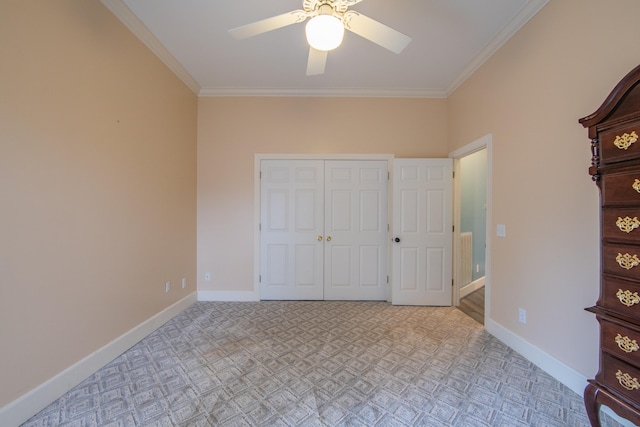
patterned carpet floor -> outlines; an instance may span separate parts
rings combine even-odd
[[[454,426],[589,426],[581,397],[487,333],[480,324],[453,307],[402,307],[379,302],[218,302],[197,302],[28,421],[23,426]],[[620,425],[604,415],[602,424],[608,427]]]

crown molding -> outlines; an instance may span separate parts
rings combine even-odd
[[[171,70],[197,95],[201,89],[200,85],[152,33],[137,17],[122,0],[102,0],[100,1],[139,39]]]
[[[449,86],[445,92],[447,98],[499,49],[532,18],[551,0],[531,0],[525,4],[522,8],[484,49],[476,56]]]
[[[200,89],[199,97],[353,97],[398,98],[446,98],[447,94],[444,91],[435,89],[413,89],[357,88],[324,88],[320,89],[298,88],[205,88]]]

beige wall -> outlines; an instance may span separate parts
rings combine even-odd
[[[2,0],[0,8],[0,234],[0,408],[195,290],[196,232],[196,144],[197,97],[97,1],[69,0],[43,1]],[[186,291],[178,287],[182,276],[190,281]],[[164,282],[170,279],[174,288],[165,295]]]
[[[322,154],[393,154],[397,157],[447,157],[446,104],[445,99],[301,98],[201,98],[199,102],[198,117],[198,289],[205,291],[253,291],[254,153]],[[204,282],[204,272],[211,272],[211,282]]]
[[[592,314],[584,312],[583,308],[595,304],[598,295],[599,253],[598,191],[587,172],[590,161],[590,146],[586,131],[576,120],[595,111],[620,79],[640,62],[638,43],[640,39],[640,3],[636,0],[553,0],[448,99],[449,149],[453,150],[487,133],[493,134],[493,195],[491,309],[492,320],[588,377],[593,377],[597,368],[598,324]],[[506,223],[507,238],[495,238],[495,226]],[[518,324],[518,307],[527,309],[527,325]]]

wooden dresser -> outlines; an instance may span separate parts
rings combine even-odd
[[[621,80],[596,112],[578,121],[587,129],[591,140],[592,162],[589,172],[600,189],[601,212],[601,275],[600,296],[595,306],[586,309],[595,314],[600,324],[600,360],[599,371],[594,379],[589,381],[584,393],[585,406],[592,426],[600,426],[599,417],[600,405],[606,405],[622,417],[640,426],[640,139],[640,65]]]

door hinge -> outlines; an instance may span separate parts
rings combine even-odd
[[[455,232],[455,227],[453,224],[452,228],[452,232]]]
[[[388,180],[390,180],[390,172],[388,172]]]
[[[387,231],[390,231],[390,226],[391,225],[387,224]]]
[[[262,173],[263,172],[259,171],[259,179],[263,178],[262,177]]]
[[[451,284],[453,288],[454,285],[454,281],[453,278]]]
[[[261,283],[261,275],[259,275],[259,283]]]
[[[259,223],[259,231],[261,231],[261,223]]]
[[[389,277],[387,274],[387,285],[389,282]]]
[[[455,179],[455,171],[453,171],[452,174],[452,178]]]

